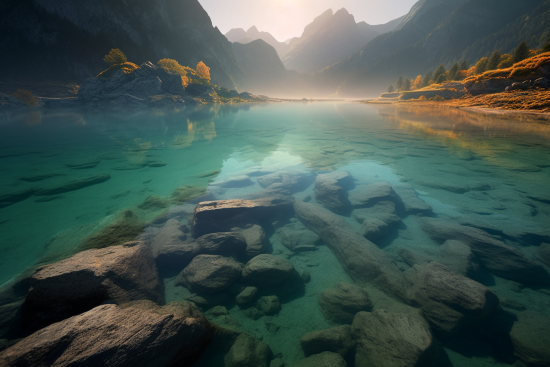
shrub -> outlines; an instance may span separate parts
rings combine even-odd
[[[514,63],[513,58],[513,56],[509,54],[505,54],[501,56],[501,60],[499,64],[498,65],[497,69],[503,69],[511,67]]]
[[[14,97],[19,99],[25,103],[30,106],[38,106],[39,102],[31,91],[22,89],[17,89],[14,93],[10,94]]]
[[[412,89],[415,89],[413,90],[419,89],[423,87],[423,80],[421,75],[418,75],[412,84]]]
[[[210,81],[211,78],[210,73],[210,68],[205,65],[201,60],[197,65],[196,70],[196,74],[197,72],[198,76],[209,81]]]
[[[440,102],[445,100],[446,99],[440,96],[441,95],[436,95],[436,96],[429,99],[431,101]]]
[[[426,99],[425,95],[421,95],[418,99],[418,101],[427,101],[427,97]]]
[[[122,64],[127,62],[127,58],[121,50],[117,48],[118,49],[111,49],[109,53],[108,54],[104,56],[103,61],[109,64],[113,65]]]

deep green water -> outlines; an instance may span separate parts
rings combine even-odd
[[[131,212],[132,221],[144,226],[170,207],[142,205],[150,196],[168,197],[179,187],[190,185],[206,188],[218,199],[239,198],[263,190],[252,176],[254,184],[243,188],[221,189],[215,183],[253,171],[275,172],[287,168],[318,173],[343,170],[351,172],[358,187],[372,182],[385,181],[393,185],[405,182],[413,186],[421,198],[431,205],[437,215],[455,220],[466,219],[515,234],[527,233],[527,241],[507,242],[537,262],[537,249],[550,235],[550,123],[512,120],[447,109],[425,109],[338,103],[290,103],[246,106],[213,106],[177,111],[120,112],[47,110],[0,115],[0,286],[37,264],[54,261],[76,251],[85,239]],[[262,339],[289,366],[303,357],[298,340],[305,333],[335,326],[323,318],[316,300],[317,294],[337,282],[351,280],[327,247],[321,245],[317,251],[292,254],[274,234],[270,239],[274,254],[289,258],[298,271],[307,270],[312,274],[304,296],[284,304],[279,314],[253,321],[235,306],[229,313],[241,328]],[[417,216],[408,216],[395,234],[377,242],[404,271],[408,267],[395,251],[404,246],[429,256],[439,247],[421,231]],[[485,284],[501,298],[515,300],[530,310],[550,316],[550,296],[534,288],[524,288],[519,292],[513,290],[509,281],[495,277]],[[449,361],[455,366],[486,366],[499,364],[489,346],[477,340],[474,345],[444,345]],[[375,289],[370,289],[376,307],[399,310],[401,305]],[[167,301],[181,300],[190,293],[184,287],[174,287],[172,279],[165,279]],[[98,183],[67,192],[67,183],[96,177]],[[298,201],[315,195],[311,187],[294,195]],[[349,223],[360,228],[350,216]]]

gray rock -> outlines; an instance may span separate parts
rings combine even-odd
[[[166,77],[162,78],[162,82],[161,86],[162,90],[166,92],[171,94],[183,96],[187,96],[189,94],[185,90],[183,83],[182,77],[178,74],[173,74]]]
[[[478,327],[484,322],[490,319],[498,308],[499,301],[496,295],[483,285],[463,276],[453,272],[443,265],[436,262],[431,262],[420,271],[412,290],[414,299],[420,307],[427,320],[433,325],[435,329],[443,334],[454,334],[463,329]]]
[[[231,299],[231,295],[227,292],[224,291],[213,294],[207,294],[203,293],[201,294],[193,294],[185,298],[185,300],[193,303],[201,308],[206,309],[214,307],[220,305],[227,304]]]
[[[134,97],[143,98],[158,95],[163,93],[161,87],[162,83],[160,79],[156,76],[150,76],[146,77],[137,77],[132,80],[121,85],[115,89],[109,92],[102,95],[103,98],[112,99],[118,97],[122,95],[129,95]],[[106,86],[106,90],[110,87]]]
[[[150,250],[140,242],[131,242],[123,245],[85,251],[59,262],[39,268],[32,277],[30,283],[30,289],[25,302],[26,315],[30,318],[30,328],[41,327],[50,323],[61,320],[92,308],[111,298],[120,305],[134,300],[147,299],[157,302],[162,302],[162,287],[159,280],[154,259]]]
[[[391,201],[380,201],[368,208],[354,210],[352,214],[357,221],[362,224],[362,230],[361,234],[370,241],[375,241],[386,235],[394,226],[401,222],[401,219],[397,216],[395,208],[395,203]]]
[[[290,250],[295,252],[310,251],[314,251],[320,243],[320,239],[318,235],[306,228],[300,223],[291,223],[280,228],[276,232],[282,244]]]
[[[435,366],[437,354],[437,348],[428,324],[419,313],[414,312],[408,313],[389,313],[383,310],[377,310],[371,313],[361,311],[355,316],[351,329],[352,334],[357,343],[357,350],[355,358],[355,367],[385,366],[400,367],[425,366]]]
[[[59,184],[48,187],[38,189],[34,191],[34,195],[41,196],[47,196],[56,195],[77,190],[82,189],[86,187],[98,184],[108,181],[112,177],[108,174],[97,174],[91,176],[83,177]]]
[[[309,172],[305,172],[288,170],[289,171],[281,171],[261,176],[258,179],[258,183],[264,188],[274,187],[273,184],[279,184],[278,189],[287,191],[289,195],[305,190],[313,181],[314,176]]]
[[[277,296],[271,295],[273,296],[264,296],[259,299],[257,303],[256,307],[260,310],[266,315],[268,315],[268,316],[277,314],[281,309],[281,304],[279,299]]]
[[[234,228],[233,230],[239,232],[244,238],[246,242],[246,255],[251,258],[266,252],[267,250],[267,242],[265,238],[265,231],[261,226],[257,225],[252,225],[248,227],[243,229],[238,228]]]
[[[387,182],[378,182],[355,190],[350,193],[350,200],[354,208],[361,208],[368,207],[372,206],[378,202],[383,200],[386,201],[393,201],[396,199],[396,195],[391,185]]]
[[[212,186],[216,186],[224,188],[240,188],[248,186],[253,185],[253,183],[249,177],[245,175],[240,175],[242,176],[236,176],[229,179],[228,180],[215,183],[211,184]]]
[[[507,245],[491,236],[487,233],[481,230],[475,228],[463,226],[457,223],[448,220],[436,218],[423,218],[421,224],[422,228],[434,241],[442,243],[448,240],[458,240],[470,246],[471,250],[492,273],[503,278],[523,283],[546,284],[550,284],[550,275],[541,265],[534,263],[525,257],[519,250]]]
[[[423,266],[429,263],[433,260],[426,256],[406,248],[398,248],[396,252],[405,262],[409,266],[413,267],[417,265]]]
[[[180,273],[175,285],[184,285],[188,288],[196,292],[210,294],[218,292],[228,288],[233,282],[240,278],[242,269],[241,264],[231,258],[215,255],[199,255],[193,259],[189,265]]]
[[[340,354],[329,352],[324,352],[319,354],[313,355],[302,360],[294,367],[348,367],[345,361]]]
[[[514,355],[524,362],[527,367],[535,367],[550,366],[550,317],[529,311],[518,313],[518,318],[512,327],[510,332],[510,336],[514,349]]]
[[[509,90],[511,91],[516,90],[526,90],[530,87],[530,83],[528,84],[517,82],[516,82],[511,85]]]
[[[174,265],[178,265],[182,267],[186,266],[199,252],[200,248],[198,244],[188,240],[187,236],[183,229],[187,229],[185,225],[175,219],[169,219],[162,228],[153,232],[149,244],[154,257],[156,258],[157,264],[161,267]]]
[[[196,242],[200,247],[201,253],[208,254],[226,255],[237,254],[242,254],[246,251],[247,245],[245,239],[241,234],[234,232],[221,232],[217,233],[213,233],[202,236],[197,239]]]
[[[215,317],[220,316],[229,315],[229,312],[228,312],[226,307],[225,306],[217,305],[219,306],[215,306],[206,312],[206,315]]]
[[[540,259],[546,266],[550,267],[550,244],[546,243],[543,243],[539,246],[538,251],[538,255]]]
[[[104,89],[104,83],[98,78],[93,77],[85,80],[81,85],[78,91],[78,98],[87,100],[98,97],[103,93]]]
[[[318,298],[318,302],[326,319],[337,323],[350,324],[357,312],[364,311],[371,311],[373,307],[366,291],[359,287],[351,284],[343,283],[339,283],[319,294]]]
[[[326,351],[335,353],[339,353],[343,358],[355,347],[356,343],[351,334],[351,329],[350,325],[342,325],[340,326],[324,330],[316,331],[305,334],[300,340],[300,343],[305,355],[309,356],[313,354],[318,354]]]
[[[278,358],[276,358],[272,360],[269,367],[285,367],[285,366],[284,362],[280,359]]]
[[[256,297],[258,289],[255,287],[250,286],[248,287],[247,287],[241,292],[236,296],[236,303],[239,305],[245,305],[254,301]]]
[[[225,367],[269,367],[272,356],[272,351],[268,345],[246,334],[241,334],[237,339],[225,357]]]
[[[113,366],[126,367],[141,366],[156,367],[180,365],[187,365],[194,362],[207,346],[212,338],[215,328],[187,303],[172,303],[162,307],[156,306],[152,302],[142,301],[125,308],[114,305],[103,305],[81,314],[42,329],[0,353],[0,366],[50,366],[54,367],[75,366]]]
[[[319,174],[316,179],[314,188],[316,200],[324,205],[328,209],[337,213],[346,213],[351,210],[351,204],[348,198],[348,194],[347,190],[353,187],[353,178],[349,172],[343,171],[335,171],[325,174]]]
[[[500,304],[502,307],[514,310],[521,311],[526,310],[526,307],[520,302],[516,300],[512,299],[502,299],[500,303]]]
[[[292,275],[295,270],[291,262],[283,258],[267,254],[261,254],[250,260],[243,269],[243,278],[247,281],[262,287],[278,286],[288,279]]]
[[[408,284],[401,271],[386,253],[355,231],[344,219],[317,205],[300,202],[296,202],[294,206],[296,214],[305,226],[317,234],[329,248],[331,248],[337,258],[349,275],[357,282],[372,282],[379,288],[386,292],[406,299],[406,291]]]
[[[419,198],[416,192],[412,186],[407,184],[394,185],[393,190],[398,196],[404,208],[406,214],[428,214],[432,213],[432,207],[423,200]]]
[[[208,100],[213,100],[215,95],[215,91],[214,91],[213,87],[207,85],[197,84],[190,84],[186,87],[185,92],[194,97],[199,97]]]
[[[546,89],[550,89],[550,78],[544,77],[542,78],[536,79],[533,84],[534,87],[538,87]]]
[[[441,246],[438,258],[440,263],[446,266],[451,270],[457,273],[475,280],[479,272],[479,263],[477,257],[472,252],[469,246],[459,241],[453,240],[448,240]]]
[[[229,231],[231,228],[244,226],[248,224],[253,224],[268,218],[291,213],[292,209],[292,198],[272,197],[254,200],[226,200],[206,202],[202,202],[198,204],[195,210],[193,220],[193,233],[196,238],[209,233]]]

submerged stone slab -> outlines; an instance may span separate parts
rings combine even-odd
[[[529,311],[518,313],[518,319],[514,324],[510,333],[510,337],[514,348],[514,354],[529,367],[550,366],[550,317]]]
[[[542,262],[549,267],[550,267],[550,244],[546,243],[542,243],[539,248],[538,251],[538,255]]]
[[[300,339],[300,343],[305,355],[308,356],[325,352],[330,352],[337,353],[344,357],[355,347],[356,343],[351,334],[351,325],[341,325],[341,326],[319,331],[314,331],[306,334]]]
[[[499,301],[496,295],[480,283],[453,272],[443,265],[436,262],[432,262],[422,268],[412,290],[414,299],[420,306],[427,320],[440,332],[444,334],[454,334],[463,329],[477,327],[491,318],[498,308]]]
[[[241,234],[244,238],[246,242],[246,255],[251,258],[266,252],[267,250],[267,242],[265,238],[265,231],[261,226],[257,225],[252,225],[243,229],[239,228],[233,228],[232,230],[237,232]]]
[[[122,308],[116,305],[103,305],[40,330],[0,353],[0,365],[5,366],[108,366],[131,367],[139,366],[158,367],[181,365],[188,365],[196,360],[207,346],[214,334],[215,328],[187,303],[172,303],[162,307],[157,306],[150,302],[140,302],[127,308]]]
[[[386,201],[393,201],[396,199],[396,195],[391,185],[387,182],[377,182],[360,189],[352,191],[349,198],[354,208],[361,208],[368,207],[372,206],[378,202],[383,200]]]
[[[432,207],[423,200],[418,197],[416,192],[412,186],[408,184],[399,184],[392,187],[398,196],[404,207],[405,213],[410,214],[428,214],[432,213]]]
[[[435,366],[437,354],[437,347],[432,335],[428,324],[419,313],[414,312],[408,313],[389,313],[383,310],[377,310],[371,313],[367,312],[360,312],[355,316],[351,329],[353,337],[357,343],[357,350],[355,358],[355,367],[385,366],[400,367],[427,366]]]
[[[258,182],[262,187],[267,189],[271,187],[273,190],[276,186],[278,190],[283,190],[288,191],[290,195],[304,190],[313,183],[314,176],[309,172],[305,172],[288,170],[272,173],[258,177]]]
[[[478,256],[481,262],[494,274],[503,278],[512,280],[523,283],[540,284],[550,284],[550,275],[542,266],[531,261],[524,256],[519,250],[507,245],[491,236],[487,233],[476,228],[463,226],[459,224],[445,219],[435,218],[423,218],[421,222],[422,229],[436,242],[443,243],[448,240],[458,240],[468,245],[474,254]]]
[[[352,214],[357,221],[362,224],[362,229],[361,234],[370,241],[375,241],[387,235],[394,226],[401,222],[401,219],[397,216],[394,202],[390,201],[380,201],[368,208],[358,209],[354,210]]]
[[[235,254],[241,254],[245,252],[247,245],[245,238],[240,233],[234,232],[219,232],[205,235],[198,238],[196,242],[200,247],[201,253],[206,254],[228,255]]]
[[[225,200],[205,202],[198,204],[194,212],[193,225],[193,233],[196,238],[209,233],[229,231],[232,227],[241,227],[248,224],[253,224],[266,219],[291,212],[292,208],[292,198],[282,197],[271,197],[254,200]]]
[[[183,285],[195,292],[210,294],[221,291],[227,288],[241,276],[242,265],[231,258],[218,255],[199,255],[193,259],[189,265],[182,271],[176,281],[176,285]]]
[[[371,282],[384,291],[405,299],[408,283],[405,279],[402,272],[385,252],[356,232],[344,219],[317,205],[300,202],[296,202],[294,206],[296,214],[305,226],[317,234],[334,253],[336,257],[351,277],[358,282]]]
[[[346,323],[350,324],[353,320],[355,314],[361,311],[371,311],[373,307],[366,291],[359,287],[352,284],[344,283],[338,283],[318,295],[318,302],[326,319],[338,323]]]
[[[282,244],[290,250],[295,252],[310,251],[314,251],[320,243],[320,239],[318,235],[306,228],[301,223],[291,223],[280,228],[276,232]]]
[[[242,176],[237,176],[230,178],[227,180],[211,184],[213,186],[217,186],[223,188],[240,188],[248,186],[253,185],[253,183],[249,177],[245,175],[240,175]]]
[[[334,171],[326,174],[319,174],[316,179],[314,188],[316,200],[324,205],[328,209],[337,213],[345,213],[351,210],[351,204],[348,198],[348,190],[354,186],[353,178],[349,172],[345,171]]]
[[[253,258],[247,263],[242,272],[244,280],[260,286],[270,287],[279,285],[286,281],[295,271],[291,262],[283,258],[277,256],[266,254],[262,254]]]
[[[480,267],[479,262],[469,246],[460,241],[452,240],[448,240],[440,247],[440,251],[438,257],[440,263],[446,266],[451,270],[466,277],[474,279],[478,276],[479,268]]]

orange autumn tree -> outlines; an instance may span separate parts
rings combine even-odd
[[[211,78],[210,73],[210,68],[205,65],[201,60],[197,65],[196,70],[196,74],[197,72],[198,76],[209,81],[210,81]]]
[[[412,89],[414,90],[419,89],[423,87],[423,79],[421,75],[418,75],[412,84]]]
[[[185,89],[189,83],[189,79],[186,72],[193,70],[191,68],[180,65],[176,60],[170,59],[165,58],[158,61],[157,64],[164,69],[169,72],[173,74],[179,74],[182,80],[182,84]]]

